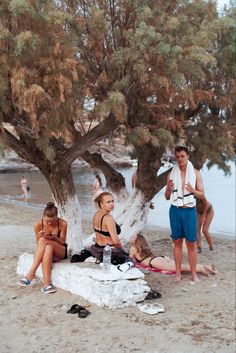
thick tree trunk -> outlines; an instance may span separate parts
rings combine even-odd
[[[113,213],[114,218],[121,227],[121,231],[120,238],[123,244],[127,244],[133,236],[142,230],[147,221],[150,203],[145,200],[145,196],[141,191],[137,189],[133,189],[125,201],[117,202],[116,207]]]
[[[156,176],[158,171],[162,165],[161,158],[164,152],[164,148],[155,148],[148,145],[143,145],[142,148],[137,148],[138,158],[137,179],[136,186],[143,194],[146,201],[150,201],[155,195],[166,183],[166,179],[162,177]]]

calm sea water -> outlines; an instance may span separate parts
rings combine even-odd
[[[206,195],[209,201],[213,204],[215,211],[215,216],[212,222],[211,229],[212,233],[219,233],[231,236],[235,236],[235,165],[231,162],[231,168],[232,172],[231,176],[225,176],[223,172],[216,167],[214,167],[209,170],[204,167],[201,171],[204,183]],[[51,192],[43,176],[37,171],[23,173],[28,180],[31,189],[29,201],[25,203],[19,184],[22,173],[7,173],[0,174],[0,203],[20,205],[22,207],[33,207],[42,209],[47,201],[51,199]],[[94,211],[92,203],[92,186],[94,179],[94,174],[89,168],[82,168],[74,170],[74,177],[77,191],[83,211],[84,218],[91,220]],[[154,197],[155,209],[150,211],[148,218],[148,225],[169,228],[169,220],[168,216],[169,202],[165,201],[164,194],[165,189],[163,189]],[[136,168],[120,168],[119,170],[125,177],[128,189],[131,189],[131,177]],[[104,186],[105,181],[103,177]]]

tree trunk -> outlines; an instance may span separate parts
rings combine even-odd
[[[113,213],[113,216],[116,221],[121,227],[121,231],[120,238],[123,244],[125,244],[130,241],[131,238],[136,234],[141,231],[146,223],[148,215],[150,203],[145,200],[145,196],[141,191],[137,189],[133,189],[125,201],[123,200],[117,204],[115,209]]]

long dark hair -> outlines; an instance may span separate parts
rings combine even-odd
[[[142,258],[151,257],[153,256],[153,254],[150,248],[150,247],[147,242],[146,238],[140,233],[138,233],[134,241],[134,246],[136,247],[138,255]]]
[[[98,175],[97,175],[95,177],[98,181],[101,188],[102,186],[102,181],[100,176]]]
[[[46,216],[50,218],[55,217],[57,217],[58,213],[58,210],[54,203],[55,202],[47,202],[46,207],[44,209],[44,213],[43,211],[44,216]]]

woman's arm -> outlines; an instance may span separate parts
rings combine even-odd
[[[37,221],[34,225],[34,229],[36,240],[37,243],[40,237],[44,237],[45,236],[45,232],[46,231],[42,230],[42,223],[41,221]]]
[[[116,229],[116,224],[112,216],[110,215],[106,215],[108,216],[104,217],[104,223],[103,223],[107,228],[111,236],[111,238],[115,247],[118,248],[122,248],[122,245],[118,237]]]
[[[209,208],[209,203],[205,197],[205,195],[201,200],[201,201],[203,205],[203,212],[202,210],[203,218],[203,222],[204,222],[208,208]]]
[[[131,246],[130,248],[130,252],[129,255],[132,259],[136,259],[137,250],[136,250],[135,246]]]

